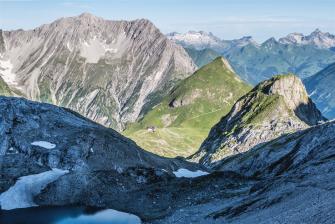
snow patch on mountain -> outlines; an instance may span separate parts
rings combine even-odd
[[[51,143],[46,141],[35,141],[30,144],[32,145],[37,146],[47,149],[52,149],[56,147],[56,144]]]
[[[50,183],[69,172],[68,170],[54,169],[50,170],[45,172],[33,175],[24,176],[20,178],[15,184],[15,185],[10,188],[5,192],[0,195],[0,202],[1,208],[5,210],[9,210],[19,208],[23,208],[39,206],[33,202],[33,197],[40,193],[42,189],[43,189]]]
[[[175,42],[183,45],[184,46],[191,46],[199,50],[210,47],[221,47],[222,44],[220,39],[212,34],[213,33],[207,33],[203,31],[195,32],[197,31],[190,31],[188,32],[183,34],[174,32],[174,33],[167,34],[167,37]]]
[[[200,170],[194,171],[190,171],[190,170],[183,168],[182,168],[178,169],[179,170],[173,172],[175,176],[179,178],[184,177],[189,178],[193,178],[201,176],[207,175],[210,173]]]
[[[321,48],[330,48],[335,46],[335,35],[333,35],[327,32],[323,32],[318,29],[314,31],[309,35],[304,36],[302,33],[293,33],[289,34],[285,37],[279,39],[279,42],[285,44],[309,45],[312,45]]]
[[[3,79],[8,85],[17,86],[18,84],[16,80],[16,75],[13,71],[13,64],[9,61],[11,60],[0,60],[0,74]]]
[[[85,57],[88,63],[96,63],[98,62],[100,58],[104,56],[106,51],[103,45],[98,39],[94,38],[89,42],[83,42],[80,49],[80,56]]]

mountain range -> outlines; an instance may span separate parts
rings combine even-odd
[[[309,35],[305,36],[294,33],[282,38],[278,40],[271,38],[260,44],[256,42],[250,36],[235,40],[221,40],[212,34],[208,34],[204,32],[190,32],[183,34],[168,34],[167,37],[186,48],[189,53],[191,48],[193,50],[190,55],[199,66],[207,63],[211,60],[212,51],[208,56],[202,52],[206,49],[210,49],[226,57],[236,72],[246,81],[254,85],[262,81],[270,78],[274,75],[284,73],[292,73],[296,74],[301,78],[305,78],[313,75],[335,61],[335,52],[332,50],[335,43],[335,36],[328,33],[324,33],[317,29]],[[204,36],[204,39],[198,36]]]
[[[210,33],[192,31],[185,34],[172,33],[165,36],[149,20],[111,21],[86,13],[79,16],[62,18],[31,30],[0,31],[0,223],[41,223],[21,214],[30,213],[34,218],[39,210],[58,208],[68,213],[70,208],[79,208],[93,214],[110,209],[126,213],[126,217],[136,217],[136,223],[161,224],[270,223],[334,223],[335,194],[335,122],[326,119],[334,116],[333,90],[334,54],[333,35],[316,30],[311,35],[292,34],[278,40],[272,38],[258,45],[250,36],[230,41],[221,40]],[[59,214],[54,214],[56,220],[46,221],[50,217],[43,212],[42,222],[53,223],[59,220]],[[8,217],[22,218],[21,221],[8,221]],[[69,217],[82,215],[69,213]]]

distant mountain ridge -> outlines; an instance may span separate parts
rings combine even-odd
[[[202,31],[190,31],[183,34],[177,32],[166,34],[167,38],[181,45],[186,48],[194,48],[197,50],[203,50],[208,48],[216,51],[222,53],[227,51],[233,47],[241,47],[245,46],[249,44],[253,44],[257,45],[256,41],[253,40],[251,36],[246,36],[239,39],[231,40],[225,40],[221,39],[210,32],[209,33]]]
[[[309,45],[313,45],[320,48],[330,48],[335,47],[335,35],[331,34],[328,32],[322,32],[322,31],[318,29],[317,29],[310,34],[305,36],[301,33],[293,33],[289,34],[285,37],[279,39],[279,42],[285,44]]]
[[[168,40],[150,21],[143,19],[131,21],[110,21],[84,12],[79,16],[59,19],[50,24],[43,25],[31,30],[0,31],[0,75],[12,90],[19,91],[21,95],[31,99],[68,107],[102,124],[122,130],[127,122],[133,122],[143,113],[154,105],[173,87],[175,83],[193,73],[196,67],[183,48]]]
[[[208,48],[216,50],[222,53],[219,49],[227,49],[231,45],[237,47],[241,47],[245,46],[249,44],[259,45],[263,44],[271,39],[277,40],[272,37],[262,43],[258,43],[250,36],[245,36],[239,39],[228,40],[222,39],[216,36],[212,32],[198,31],[189,31],[183,34],[176,32],[165,34],[168,38],[185,47],[192,47],[198,50],[202,50]],[[324,48],[330,48],[335,47],[335,35],[331,34],[328,32],[323,32],[319,29],[317,29],[308,35],[305,35],[301,33],[291,33],[284,37],[279,38],[278,42],[283,44],[306,45],[313,45],[317,47]]]
[[[205,32],[190,32],[183,34],[168,35],[168,38],[183,46],[190,54],[195,63],[199,66],[209,62],[212,54],[208,49],[212,50],[225,57],[231,64],[236,72],[246,81],[254,85],[262,81],[270,78],[274,75],[284,73],[292,73],[296,74],[301,78],[309,77],[335,61],[335,53],[334,48],[335,40],[334,35],[317,30],[306,36],[299,34],[290,34],[286,37],[278,39],[270,38],[260,44],[256,42],[250,37],[245,37],[235,40],[222,40],[212,34],[208,34]],[[193,35],[197,37],[192,39]]]

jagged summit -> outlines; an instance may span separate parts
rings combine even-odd
[[[311,33],[312,34],[306,35],[306,36],[300,33],[293,33],[289,34],[285,37],[279,39],[279,42],[285,44],[289,44],[308,45],[312,45],[321,48],[330,48],[335,46],[335,35],[333,35],[327,32],[323,32],[319,29],[318,28]]]
[[[209,167],[214,167],[219,164],[222,159],[231,155],[246,151],[258,144],[266,142],[283,134],[309,127],[311,125],[315,125],[325,120],[308,96],[304,87],[300,79],[292,74],[276,76],[269,80],[263,82],[258,85],[252,90],[236,102],[229,114],[222,118],[220,122],[213,127],[209,135],[202,145],[197,153],[190,158],[194,160],[198,160],[205,165]]]
[[[189,31],[183,34],[175,32],[166,35],[169,39],[187,48],[193,48],[198,50],[211,49],[217,52],[222,53],[227,51],[232,48],[239,48],[245,46],[249,44],[258,45],[258,43],[250,36],[245,36],[239,39],[229,40],[223,40],[210,32],[208,33],[204,31]]]
[[[278,43],[276,39],[273,37],[270,38],[264,42],[263,41],[262,46],[266,46],[271,47],[276,44]]]
[[[216,48],[220,49],[224,47],[222,42],[221,39],[215,36],[211,33],[209,33],[202,31],[189,31],[183,34],[179,33],[176,32],[167,34],[167,38],[185,47],[193,47],[199,50],[207,48]]]

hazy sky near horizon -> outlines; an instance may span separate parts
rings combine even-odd
[[[179,32],[185,32],[191,30],[212,32],[219,37],[225,39],[230,39],[239,38],[243,36],[253,36],[256,40],[260,42],[272,37],[278,38],[286,35],[292,32],[299,32],[307,34],[318,28],[331,33],[335,33],[335,0],[93,0],[0,0],[0,29],[9,30],[22,28],[29,29],[36,27],[42,24],[49,23],[60,17],[75,16],[84,12],[88,12],[106,19],[119,20],[129,20],[141,18],[146,18],[150,20],[164,33],[176,31]]]

